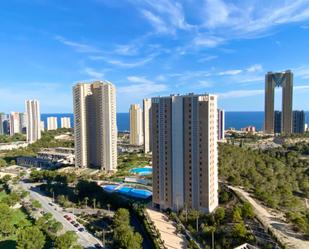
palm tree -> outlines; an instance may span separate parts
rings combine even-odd
[[[84,201],[87,209],[87,205],[89,198],[88,197],[86,197],[85,196]]]
[[[96,199],[94,197],[92,201],[93,203],[93,207],[95,210],[96,206]]]

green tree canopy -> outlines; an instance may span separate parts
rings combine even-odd
[[[37,227],[35,226],[31,226],[33,227],[27,227],[19,230],[17,238],[17,249],[41,249],[44,247],[45,243],[45,236],[41,230]]]

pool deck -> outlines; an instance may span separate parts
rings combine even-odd
[[[161,235],[161,239],[164,241],[164,245],[169,249],[183,249],[188,248],[187,245],[188,245],[187,241],[183,235],[177,234],[176,233],[176,225],[175,223],[168,220],[168,217],[164,214],[158,211],[148,208],[147,207],[146,211],[150,218],[154,223],[155,226],[159,231]]]

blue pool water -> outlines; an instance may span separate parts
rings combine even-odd
[[[114,189],[117,188],[117,185],[106,185],[102,187],[104,188],[103,189],[108,192],[114,192],[125,195],[131,197],[135,198],[146,199],[152,196],[152,192],[148,190],[144,189],[137,189],[132,187],[126,186],[124,186],[116,190]]]
[[[147,175],[152,174],[152,168],[144,167],[146,168],[134,168],[131,170],[130,171],[130,172],[135,173],[141,175]]]

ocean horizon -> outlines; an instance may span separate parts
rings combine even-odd
[[[257,130],[262,130],[264,121],[264,111],[244,111],[242,112],[233,111],[229,112],[225,112],[225,130],[232,127],[238,130],[242,128],[250,125],[255,126]],[[57,117],[58,127],[60,127],[60,117],[71,117],[71,127],[74,127],[73,113],[46,113],[41,115],[41,119],[44,123],[45,127],[47,126],[47,117]],[[129,131],[129,113],[117,113],[117,125],[118,131]],[[309,111],[305,111],[306,115],[306,123],[309,123]]]

